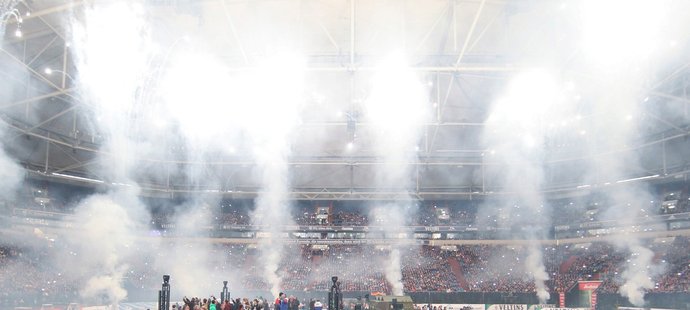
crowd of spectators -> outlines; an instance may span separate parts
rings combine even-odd
[[[417,250],[410,251],[402,260],[402,276],[405,291],[413,292],[424,291],[457,292],[463,290],[457,278],[449,267],[449,259],[453,256],[454,252],[442,250],[440,247],[434,247],[424,246]]]
[[[480,203],[443,202],[439,203],[423,203],[414,209],[414,214],[404,225],[421,226],[508,226],[526,210],[518,205],[514,205],[515,210],[507,210],[512,207],[493,205],[490,200]],[[294,223],[299,225],[318,226],[364,226],[381,224],[370,218],[367,207],[340,207],[332,204],[327,207],[319,207],[319,205],[302,205],[295,208],[299,211],[291,214]],[[601,211],[606,209],[606,202],[602,200],[579,202],[564,200],[551,202],[549,209],[549,218],[546,222],[550,225],[566,225],[585,222],[600,221]],[[48,189],[31,187],[26,189],[18,200],[5,202],[9,209],[26,209],[56,213],[72,213],[79,199],[50,194]],[[252,225],[251,210],[252,202],[233,203],[222,200],[219,210],[213,212],[214,224],[221,227],[229,225],[236,226]],[[151,222],[153,227],[161,229],[173,225],[176,214],[167,210],[180,209],[176,206],[162,207],[172,202],[144,201],[144,204],[153,204],[157,206],[151,208]],[[664,194],[659,194],[659,199],[651,205],[645,205],[646,211],[639,214],[640,217],[648,217],[659,214],[686,212],[686,208],[663,209]],[[679,191],[677,195],[683,197],[679,206],[688,204],[685,192]],[[528,214],[522,214],[521,222],[530,220]]]
[[[335,245],[319,251],[313,252],[310,263],[310,273],[306,279],[307,282],[305,288],[308,290],[327,290],[333,285],[329,278],[333,275],[340,275],[341,289],[345,291],[374,291],[385,292],[389,291],[381,263],[384,258],[383,253],[372,246],[366,245]],[[302,289],[301,286],[295,289]]]
[[[390,265],[392,251],[399,251],[404,290],[408,292],[434,291],[439,292],[454,292],[458,291],[532,293],[536,291],[532,272],[524,267],[530,248],[522,245],[464,245],[448,248],[421,246],[409,249],[378,245],[333,245],[285,244],[276,272],[280,279],[281,289],[292,291],[327,291],[331,286],[330,276],[339,275],[341,290],[391,293],[393,285],[387,280],[386,267]],[[59,296],[64,299],[78,299],[79,284],[57,271],[61,269],[52,262],[50,249],[31,250],[15,245],[0,247],[0,305],[12,305],[53,300]],[[621,276],[630,254],[627,250],[602,243],[586,243],[543,247],[539,248],[549,279],[546,283],[549,292],[565,292],[581,280],[602,280],[599,292],[616,292],[623,282]],[[237,244],[219,244],[204,248],[211,260],[209,274],[226,275],[234,290],[266,290],[271,287],[260,262],[268,258],[268,254],[257,245]],[[690,253],[686,252],[690,245],[685,237],[676,237],[672,240],[656,241],[649,240],[646,246],[654,252],[654,263],[664,265],[664,272],[653,275],[654,287],[649,292],[684,292],[690,290]],[[160,287],[160,271],[153,266],[158,257],[140,256],[130,263],[124,279],[124,286],[131,291],[141,290],[154,291]],[[185,260],[183,251],[178,254],[181,261]],[[169,244],[173,246],[188,247],[180,244]],[[192,254],[200,249],[190,249]]]
[[[305,211],[300,213],[295,218],[295,224],[309,226],[367,226],[369,223],[368,217],[360,212],[348,211],[334,211],[330,213],[326,212],[321,209],[314,212]]]
[[[16,306],[24,304],[38,304],[48,300],[63,299],[77,299],[77,284],[65,275],[61,274],[53,264],[46,264],[48,251],[34,249],[28,252],[20,247],[5,246],[0,248],[0,307],[7,306]]]
[[[555,289],[560,292],[564,292],[573,287],[579,281],[583,281],[600,280],[601,274],[607,272],[622,262],[623,258],[621,253],[615,250],[611,245],[602,243],[594,243],[596,244],[569,245],[564,247],[563,252],[567,254],[566,261],[563,262],[564,267],[568,269],[558,273],[554,276]]]
[[[222,213],[218,216],[217,221],[222,224],[235,225],[251,225],[251,220],[249,214],[240,210],[232,209]]]
[[[324,219],[317,218],[317,213],[313,212],[299,212],[301,213],[296,216],[294,216],[295,222],[296,224],[300,225],[311,226],[324,225],[328,225],[328,220],[326,219],[328,218]]]
[[[471,246],[461,246],[458,250],[456,255],[463,267],[464,277],[468,283],[468,291],[481,292],[536,292],[533,274],[525,268],[525,263],[528,253],[527,248],[520,246],[503,246],[473,245]],[[542,253],[545,267],[548,274],[552,275],[556,269],[557,263],[554,257],[556,253],[555,248],[545,248]]]
[[[234,298],[224,299],[218,298],[212,295],[206,298],[198,297],[183,297],[182,302],[175,302],[170,306],[174,310],[275,310],[303,310],[307,308],[314,309],[315,300],[311,300],[308,305],[300,301],[298,297],[290,295],[289,297],[285,294],[281,292],[274,302],[260,296],[252,299],[247,297],[241,298]]]
[[[404,289],[410,292],[428,291],[445,292],[467,291],[478,292],[532,292],[536,290],[531,272],[524,268],[529,249],[525,246],[487,245],[460,245],[454,250],[442,250],[438,247],[422,246],[402,251],[400,262]],[[310,245],[285,245],[276,271],[285,290],[327,290],[331,287],[330,275],[339,274],[343,291],[375,291],[391,293],[393,284],[386,279],[385,266],[390,263],[391,247],[371,245],[331,245],[318,249]],[[601,280],[600,292],[617,292],[624,281],[622,277],[631,252],[602,243],[571,245],[540,248],[549,279],[546,284],[550,292],[564,292],[583,280]],[[12,300],[27,301],[49,300],[57,296],[77,298],[79,285],[58,272],[50,262],[50,249],[39,251],[13,245],[0,247],[0,304],[11,304]],[[215,245],[201,250],[212,258],[214,274],[231,273],[233,285],[252,290],[266,290],[270,285],[259,262],[268,259],[266,252],[252,245]],[[665,266],[663,273],[653,275],[654,287],[648,291],[657,292],[689,291],[690,287],[690,255],[687,250],[690,246],[686,238],[677,237],[668,243],[649,241],[647,245],[655,254],[655,262]],[[480,222],[478,206],[466,206],[425,204],[418,207],[415,214],[404,225],[475,225]],[[346,209],[306,206],[292,217],[298,225],[358,226],[376,225],[376,221],[370,221],[365,209]],[[157,257],[149,257],[130,264],[124,283],[128,289],[156,289],[160,284],[160,272],[151,268]],[[597,204],[589,202],[581,205],[566,201],[554,207],[554,224],[593,220]],[[41,212],[69,212],[60,198],[43,197],[45,192],[34,190],[23,205],[10,204],[9,208],[37,210]],[[214,213],[208,223],[218,226],[252,225],[250,208],[237,208],[229,205]],[[172,225],[175,213],[153,212],[151,219],[152,227],[166,229]],[[510,212],[500,213],[490,215],[482,214],[481,220],[490,223],[508,221]],[[459,271],[451,269],[454,261],[461,267]]]
[[[690,253],[687,252],[690,247],[690,241],[686,238],[675,238],[666,252],[662,259],[668,266],[668,271],[662,274],[658,279],[657,284],[653,291],[661,292],[674,291],[690,291]]]
[[[338,211],[333,214],[333,225],[338,226],[367,226],[369,223],[367,216],[363,214],[356,212],[348,212]]]

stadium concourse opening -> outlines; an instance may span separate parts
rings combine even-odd
[[[217,0],[122,0],[116,1],[2,0],[0,4],[0,309],[407,310],[586,309],[690,309],[690,94],[690,34],[690,1],[656,0],[571,0],[543,1],[469,0],[293,0],[271,1]]]

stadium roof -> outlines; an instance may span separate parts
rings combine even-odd
[[[499,177],[503,165],[492,158],[495,152],[482,138],[492,106],[517,72],[556,65],[554,71],[578,86],[599,83],[597,76],[579,66],[585,54],[576,43],[576,30],[571,24],[578,12],[576,1],[424,0],[390,1],[380,0],[234,1],[151,0],[145,3],[164,49],[175,50],[178,44],[201,44],[234,70],[251,70],[268,46],[296,39],[306,59],[307,98],[291,146],[289,165],[291,196],[298,199],[401,199],[409,197],[428,199],[463,198],[503,193]],[[91,104],[78,94],[74,78],[78,78],[70,37],[70,23],[82,20],[84,9],[93,5],[92,1],[19,1],[15,8],[23,21],[9,17],[0,55],[2,70],[0,114],[6,126],[5,147],[33,176],[71,183],[98,185],[111,182],[99,172],[110,160],[101,146],[104,138]],[[546,139],[543,157],[545,192],[577,191],[590,186],[583,174],[583,167],[595,161],[634,153],[640,164],[630,164],[628,179],[688,178],[690,152],[689,135],[688,58],[671,57],[655,66],[638,99],[643,102],[641,114],[596,115],[587,110],[588,93],[581,93],[582,107],[572,119],[553,120],[562,128]],[[409,162],[411,188],[383,188],[374,182],[377,168],[386,163],[373,150],[370,124],[362,116],[368,83],[380,60],[396,49],[403,49],[411,67],[427,83],[433,116],[427,121],[417,147],[413,151],[418,159]],[[251,146],[239,139],[232,149],[201,158],[190,157],[185,150],[189,147],[184,138],[177,139],[174,128],[158,144],[164,156],[140,156],[136,181],[147,194],[168,195],[191,192],[217,192],[233,197],[252,197],[261,190],[260,173],[251,154]],[[574,125],[575,121],[593,123],[592,119],[633,117],[640,127],[627,145],[601,147],[596,139],[606,139],[606,134],[586,125]],[[687,52],[688,35],[683,33],[671,44]],[[188,170],[204,168],[204,178],[192,180]],[[155,119],[132,115],[139,123],[155,123]],[[144,136],[150,126],[137,126]]]

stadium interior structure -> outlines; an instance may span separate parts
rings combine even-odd
[[[163,275],[170,275],[171,302],[183,305],[218,296],[226,280],[234,310],[268,308],[281,291],[290,296],[290,310],[313,308],[315,299],[334,309],[326,299],[334,275],[345,299],[342,308],[391,307],[411,299],[415,309],[506,309],[651,307],[680,310],[690,308],[690,140],[689,2],[666,0],[561,0],[557,1],[461,0],[130,0],[122,1],[4,0],[0,1],[0,139],[0,308],[35,307],[62,309],[116,304],[123,308],[153,308]]]

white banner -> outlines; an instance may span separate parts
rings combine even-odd
[[[431,310],[433,310],[435,306],[437,310],[485,310],[485,304],[431,304]],[[428,304],[416,304],[420,309],[425,310],[429,310]]]
[[[534,304],[530,305],[524,304],[494,304],[488,305],[486,307],[487,310],[541,310],[549,308],[553,308],[557,306],[553,304]]]
[[[487,310],[528,310],[528,306],[525,304],[494,304],[490,305],[487,305]]]

